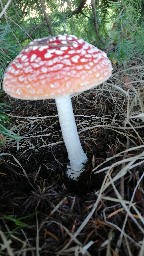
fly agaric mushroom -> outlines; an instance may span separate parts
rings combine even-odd
[[[71,95],[88,90],[104,82],[111,76],[112,68],[111,63],[106,54],[94,46],[72,35],[60,35],[55,37],[50,37],[39,39],[33,41],[21,51],[19,55],[12,61],[5,72],[3,86],[5,92],[15,98],[27,100],[55,99],[58,111],[59,120],[65,145],[66,146],[70,163],[67,170],[68,177],[77,180],[83,170],[84,166],[87,161],[87,157],[83,150],[79,139],[71,102]]]

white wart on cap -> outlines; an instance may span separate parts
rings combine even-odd
[[[33,40],[27,47],[25,47],[22,51],[10,64],[5,73],[3,87],[6,93],[15,98],[31,100],[38,100],[42,99],[55,98],[80,92],[91,89],[91,88],[100,84],[107,80],[111,76],[112,68],[111,63],[104,52],[103,52],[94,46],[72,35],[59,35],[59,36]]]

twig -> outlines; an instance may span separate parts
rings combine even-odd
[[[4,244],[3,247],[3,249],[6,249],[8,253],[9,256],[14,256],[14,254],[12,248],[10,246],[11,240],[7,240],[5,235],[1,230],[0,232],[0,236]]]
[[[144,254],[144,240],[143,238],[142,246],[139,252],[139,255],[137,256],[143,256]]]
[[[82,13],[82,9],[83,9],[87,1],[85,0],[81,0],[81,1],[78,7],[74,10],[72,12],[68,17],[69,18],[73,16],[71,15],[74,15]]]
[[[120,185],[121,195],[124,200],[125,193],[124,195],[124,176],[122,176],[120,181]],[[129,98],[128,96],[127,111],[127,120],[129,120],[129,114],[130,116],[129,109],[130,109],[129,106]],[[127,141],[126,146],[126,150],[129,148],[130,145],[130,141],[128,136],[126,139]],[[127,155],[126,151],[124,153],[123,159],[126,159]],[[121,169],[123,169],[125,166],[125,162],[123,162],[122,165]],[[126,121],[124,125],[126,128]]]
[[[48,26],[48,30],[50,35],[53,35],[53,33],[51,21],[46,11],[46,9],[45,0],[40,0],[41,5],[43,14],[47,25]]]
[[[103,45],[104,43],[104,41],[99,37],[98,24],[96,12],[96,8],[95,1],[93,0],[91,0],[91,4],[94,17],[94,26],[96,34],[98,38],[101,42]]]
[[[5,13],[11,3],[12,0],[8,0],[5,6],[1,12],[0,15],[0,20],[2,17]]]
[[[36,242],[36,256],[40,256],[39,251],[40,251],[39,244],[39,234],[38,221],[37,214],[36,216],[36,225],[37,229]]]

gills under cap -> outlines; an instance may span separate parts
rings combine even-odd
[[[33,41],[21,51],[19,55],[10,63],[5,73],[3,87],[6,93],[15,98],[30,100],[37,100],[55,98],[88,90],[104,82],[111,76],[112,68],[111,63],[106,54],[94,46],[86,42],[82,39],[78,39],[76,36],[70,35],[58,35],[58,36],[39,39]]]

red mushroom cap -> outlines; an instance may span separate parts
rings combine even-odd
[[[34,40],[26,47],[19,54],[9,65],[4,76],[4,81],[3,86],[6,93],[15,98],[31,100],[54,98],[80,92],[87,90],[104,82],[111,76],[112,68],[110,60],[107,58],[106,54],[94,46],[72,35],[60,35],[55,37],[50,37]]]

